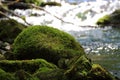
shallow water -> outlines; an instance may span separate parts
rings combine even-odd
[[[70,31],[70,32],[80,43],[84,48],[89,58],[92,58],[90,59],[94,62],[92,63],[97,63],[102,65],[105,68],[111,72],[111,73],[120,78],[120,29],[116,28],[107,27],[105,28],[95,28],[90,30],[82,31],[77,31],[79,32],[74,31]]]

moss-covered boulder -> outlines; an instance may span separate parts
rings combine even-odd
[[[43,76],[49,75],[50,75],[49,73],[47,74],[45,73],[47,72],[56,70],[58,73],[58,75],[60,75],[59,73],[61,72],[57,67],[57,66],[51,63],[50,63],[43,59],[35,59],[33,60],[1,60],[0,63],[0,80],[42,80],[40,79],[45,77]],[[55,75],[54,72],[52,75],[51,73],[51,77]],[[45,74],[47,75],[41,76],[44,74]],[[44,80],[48,80],[47,78]],[[53,78],[49,79],[51,80]],[[60,73],[62,74],[64,73]],[[60,76],[59,78],[61,78]],[[40,74],[42,75],[39,75]],[[40,76],[42,77],[39,77]]]
[[[13,73],[20,70],[23,70],[31,74],[35,73],[36,71],[41,69],[42,68],[47,68],[52,70],[53,69],[57,69],[57,66],[51,63],[50,63],[43,59],[35,59],[33,60],[1,60],[0,63],[0,68],[7,72]]]
[[[97,21],[96,24],[102,27],[107,26],[111,25],[110,24],[110,15],[106,15],[104,16]]]
[[[69,59],[76,55],[84,55],[85,53],[83,49],[79,43],[70,35],[64,32],[54,28],[46,26],[33,26],[28,28],[24,30],[23,29],[23,33],[22,31],[15,40],[13,46],[13,51],[17,59],[30,59],[41,58],[45,59],[50,62],[52,62],[56,64],[57,64],[59,59],[64,58]]]
[[[9,19],[10,20],[0,20],[0,40],[11,43],[13,43],[15,38],[16,38],[16,37],[26,26],[22,24],[17,22],[17,21]]]
[[[106,26],[119,27],[120,27],[120,22],[119,24],[120,18],[120,9],[115,10],[113,13],[112,13],[108,15],[106,15],[99,19],[98,20],[96,23],[98,25],[102,27]]]

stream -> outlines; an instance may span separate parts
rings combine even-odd
[[[111,73],[120,78],[120,29],[119,29],[108,27],[104,28],[97,28],[89,30],[83,31],[70,31],[71,34],[78,40],[85,50],[88,56],[93,62],[94,63],[100,64],[105,68],[111,72]]]
[[[109,26],[103,28],[99,28],[99,27],[95,25],[95,22],[101,17],[107,14],[109,14],[116,10],[120,8],[120,1],[118,0],[98,0],[94,1],[92,0],[92,2],[83,2],[76,5],[72,5],[63,1],[62,3],[61,1],[62,6],[48,6],[44,7],[45,10],[49,12],[49,14],[44,11],[40,10],[32,9],[22,10],[16,9],[14,12],[19,15],[21,16],[25,16],[26,21],[31,24],[34,25],[46,25],[54,27],[69,33],[75,37],[77,41],[81,42],[80,43],[83,47],[88,56],[94,62],[92,63],[96,63],[100,64],[116,76],[120,78],[120,29],[118,28],[113,28]],[[21,19],[16,17],[12,15],[11,18],[15,19],[20,22],[26,24]],[[58,18],[54,17],[57,16]],[[71,1],[73,0],[69,0]]]

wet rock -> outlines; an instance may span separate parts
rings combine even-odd
[[[110,26],[117,28],[119,28],[120,26],[120,22],[119,24],[120,18],[120,9],[116,10],[112,13],[110,15],[106,15],[99,19],[97,19],[99,20],[95,23],[101,27]]]

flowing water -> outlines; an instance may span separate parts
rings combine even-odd
[[[61,2],[62,6],[61,7],[49,6],[44,7],[44,10],[47,10],[45,11],[33,9],[23,10],[15,9],[17,10],[13,11],[21,16],[25,16],[27,22],[33,25],[47,25],[52,26],[61,30],[63,30],[69,33],[75,37],[80,43],[84,48],[89,58],[90,57],[93,61],[94,63],[98,63],[100,64],[107,69],[112,73],[118,77],[120,77],[120,29],[112,28],[110,27],[100,28],[95,25],[95,22],[101,17],[107,14],[109,14],[113,12],[115,10],[120,8],[120,1],[116,0],[99,0],[90,2],[89,0],[88,0],[89,2],[85,1],[76,5],[72,5],[63,1]],[[19,18],[17,18],[13,16],[10,17],[13,18],[17,20],[22,23],[25,23]]]

